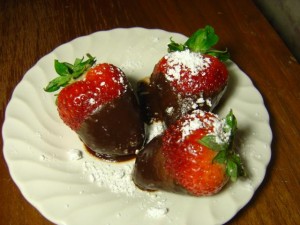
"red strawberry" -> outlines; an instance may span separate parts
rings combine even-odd
[[[226,86],[228,78],[228,73],[225,65],[217,58],[213,56],[209,55],[203,55],[200,53],[195,53],[188,50],[180,51],[170,53],[163,57],[158,63],[155,67],[153,73],[151,77],[152,82],[155,83],[159,76],[163,75],[170,84],[172,88],[176,92],[184,96],[200,95],[198,94],[201,93],[205,96],[210,96],[220,92]]]
[[[138,153],[133,174],[133,179],[136,185],[142,189],[149,190],[163,190],[178,193],[183,193],[196,196],[211,195],[219,192],[229,179],[236,180],[237,176],[242,175],[243,171],[239,156],[232,151],[233,138],[236,128],[236,121],[231,111],[228,115],[225,120],[219,119],[217,115],[207,112],[196,110],[192,114],[188,114],[183,117],[170,126],[162,135],[155,138],[146,145],[145,148]]]
[[[90,115],[98,108],[103,105],[113,100],[123,94],[127,88],[128,84],[127,80],[123,72],[119,69],[113,65],[105,63],[94,66],[88,70],[86,74],[84,79],[71,84],[61,90],[58,96],[57,101],[57,105],[60,116],[64,122],[74,130],[77,131],[80,127],[83,121]]]
[[[212,50],[211,46],[215,44],[218,38],[213,32],[212,27],[206,27],[205,29],[201,29],[191,36],[184,45],[178,44],[171,40],[169,47],[169,53],[162,58],[156,65],[148,82],[143,81],[138,84],[138,92],[143,111],[146,116],[145,120],[148,124],[154,121],[162,121],[169,125],[187,113],[197,109],[208,111],[212,111],[219,102],[226,89],[228,80],[228,72],[224,63],[219,59],[226,60],[229,53]]]
[[[55,62],[56,70],[60,76],[49,83],[45,91],[54,91],[62,87],[64,88],[59,92],[57,99],[57,108],[60,116],[64,123],[76,132],[87,147],[104,158],[112,159],[116,159],[123,156],[134,155],[136,150],[142,147],[144,140],[144,125],[142,121],[136,98],[130,85],[124,73],[117,67],[111,64],[105,63],[95,65],[91,67],[94,62],[94,58],[90,56],[87,61],[76,59],[74,65],[66,63]],[[77,78],[84,74],[80,79]]]

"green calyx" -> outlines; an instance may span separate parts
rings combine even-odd
[[[226,165],[226,173],[232,181],[236,181],[238,177],[242,176],[246,176],[246,173],[240,157],[233,149],[234,138],[237,130],[237,122],[236,118],[231,109],[225,118],[225,125],[222,131],[229,134],[228,141],[224,142],[217,141],[217,137],[215,135],[209,134],[200,139],[198,142],[203,145],[213,150],[218,152],[218,153],[213,160],[214,163],[220,163]]]
[[[96,62],[95,57],[93,57],[89,54],[87,54],[88,59],[84,61],[84,57],[80,59],[76,57],[74,64],[73,64],[66,62],[60,62],[57,60],[54,61],[54,65],[55,69],[56,72],[59,76],[50,81],[48,85],[44,88],[44,91],[49,92],[53,92],[58,90],[62,87],[64,87],[73,81],[77,79],[82,75]]]
[[[187,41],[183,44],[181,44],[177,43],[170,38],[171,43],[169,44],[168,45],[168,51],[170,52],[179,51],[183,51],[187,49],[188,49],[193,52],[197,52],[214,56],[218,58],[222,61],[226,61],[230,56],[228,50],[222,51],[211,48],[218,43],[219,39],[219,37],[215,34],[214,29],[214,28],[208,25],[205,28],[197,30],[194,34],[191,35]]]

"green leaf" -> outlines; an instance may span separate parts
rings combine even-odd
[[[227,115],[225,119],[225,120],[227,127],[225,127],[225,132],[228,132],[230,129],[230,133],[231,131],[232,135],[235,135],[237,128],[237,120],[235,116],[234,115],[232,110],[230,110],[230,111]]]
[[[76,58],[74,62],[74,66],[76,66],[80,64],[83,60],[83,58],[79,59],[80,58]]]
[[[75,68],[73,64],[66,62],[64,62],[64,66],[65,64],[66,68],[67,66],[70,72],[71,75],[74,71],[75,69]]]
[[[47,92],[53,92],[57,90],[61,87],[66,85],[70,81],[72,77],[69,75],[65,76],[60,76],[56,78],[49,82],[49,83],[46,88],[43,89]]]
[[[213,162],[222,163],[220,164],[225,164],[227,161],[227,155],[226,150],[221,150],[223,151],[219,151],[217,155],[214,157]]]
[[[66,62],[59,62],[58,60],[54,60],[54,64],[55,70],[59,76],[51,81],[50,82],[44,89],[45,91],[49,92],[53,92],[58,90],[62,87],[66,86],[67,85],[75,79],[79,78],[81,76],[96,62],[95,57],[93,57],[89,54],[87,54],[88,59],[84,62],[84,57],[80,59],[78,58],[75,59],[74,64],[73,64]]]
[[[77,79],[78,78],[84,73],[87,68],[86,68],[84,66],[76,68],[76,71],[75,69],[72,75],[73,79]]]
[[[226,173],[232,181],[236,181],[238,177],[247,175],[247,173],[240,157],[238,154],[236,154],[233,148],[234,144],[233,145],[235,135],[237,128],[237,120],[231,109],[227,115],[226,114],[225,121],[225,126],[223,129],[224,132],[229,132],[230,136],[227,143],[218,143],[216,135],[209,134],[201,138],[198,142],[203,145],[209,148],[218,152],[214,158],[212,163],[220,163],[226,165]]]
[[[94,57],[92,57],[88,55],[89,57],[90,58],[85,61],[83,61],[83,58],[79,60],[80,59],[75,60],[74,65],[73,79],[76,79],[81,76],[82,73],[84,73],[84,71],[88,70],[94,63]]]
[[[66,63],[62,63],[57,60],[55,60],[54,63],[55,71],[56,71],[58,75],[62,76],[66,76],[70,74],[69,69],[65,64]]]
[[[247,174],[241,159],[239,155],[234,153],[234,154],[231,155],[231,160],[235,162],[237,166],[237,168],[238,176],[245,176],[243,177],[247,176]]]
[[[198,141],[198,142],[203,145],[213,150],[218,151],[222,151],[227,149],[228,147],[228,143],[218,143],[216,140],[216,136],[214,135],[207,135],[203,137]]]
[[[196,52],[204,53],[208,50],[218,42],[219,38],[215,33],[213,27],[212,27],[208,25],[203,29],[200,29],[195,32],[186,42],[185,44],[191,51]]]
[[[227,50],[223,51],[211,49],[207,51],[206,54],[211,55],[218,58],[219,59],[224,62],[225,61],[229,59],[230,57],[230,55],[228,51]]]
[[[237,162],[232,161],[234,160],[229,159],[227,162],[226,171],[227,175],[229,176],[231,180],[235,182],[237,180],[238,174],[238,167],[236,163]]]
[[[176,42],[171,39],[173,38],[170,38],[171,43],[168,44],[168,52],[180,51],[184,51],[184,50],[188,48],[185,46],[186,45],[176,43]]]
[[[201,29],[199,29],[189,37],[187,41],[183,44],[177,43],[170,38],[171,43],[168,44],[168,52],[181,51],[188,49],[193,52],[198,52],[204,54],[208,54],[218,58],[222,61],[226,61],[230,56],[229,52],[227,50],[223,51],[212,49],[212,47],[218,43],[219,39],[219,38],[215,33],[214,28],[208,25],[207,26]]]

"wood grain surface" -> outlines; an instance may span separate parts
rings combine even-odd
[[[235,1],[225,0],[221,1],[215,0],[126,0],[92,0],[88,1],[80,0],[73,1],[69,0],[1,0],[0,5],[0,122],[3,125],[5,109],[14,88],[22,78],[25,72],[29,69],[42,57],[58,46],[77,37],[97,31],[121,27],[134,27],[157,28],[173,32],[178,32],[188,36],[197,29],[208,24],[213,26],[221,38],[219,48],[227,47],[231,54],[231,59],[238,64],[243,71],[250,76],[254,84],[262,94],[267,108],[270,114],[270,122],[273,133],[272,152],[272,158],[264,181],[248,205],[241,210],[228,224],[279,224],[294,225],[300,223],[300,168],[299,164],[300,154],[300,66],[279,36],[256,7],[252,1],[248,0]],[[48,225],[53,224],[46,219],[33,207],[26,201],[11,178],[2,153],[0,159],[0,225]],[[0,147],[4,147],[2,137]]]

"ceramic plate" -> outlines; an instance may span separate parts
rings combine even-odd
[[[98,62],[107,62],[115,64],[122,69],[133,83],[138,80],[150,74],[155,64],[167,51],[167,45],[171,36],[176,42],[185,42],[186,36],[155,29],[131,28],[96,32],[90,35],[78,38],[60,46],[41,59],[26,73],[21,81],[17,86],[7,107],[3,126],[4,154],[11,176],[27,200],[43,214],[49,220],[56,224],[77,225],[166,225],[170,224],[175,225],[222,224],[229,220],[243,207],[248,203],[265,176],[266,168],[270,160],[271,152],[270,146],[272,135],[269,123],[269,115],[264,105],[262,97],[247,75],[240,70],[234,62],[229,61],[227,65],[230,75],[230,82],[227,93],[218,110],[219,115],[225,116],[231,108],[238,119],[238,150],[245,162],[249,175],[247,179],[228,184],[219,194],[209,197],[191,197],[162,192],[144,192],[136,188],[132,182],[130,176],[134,160],[121,163],[111,163],[99,160],[88,154],[76,134],[63,124],[59,117],[54,102],[56,96],[42,91],[50,79],[56,76],[53,64],[54,60],[73,62],[75,58],[80,58],[88,53],[96,57]]]

